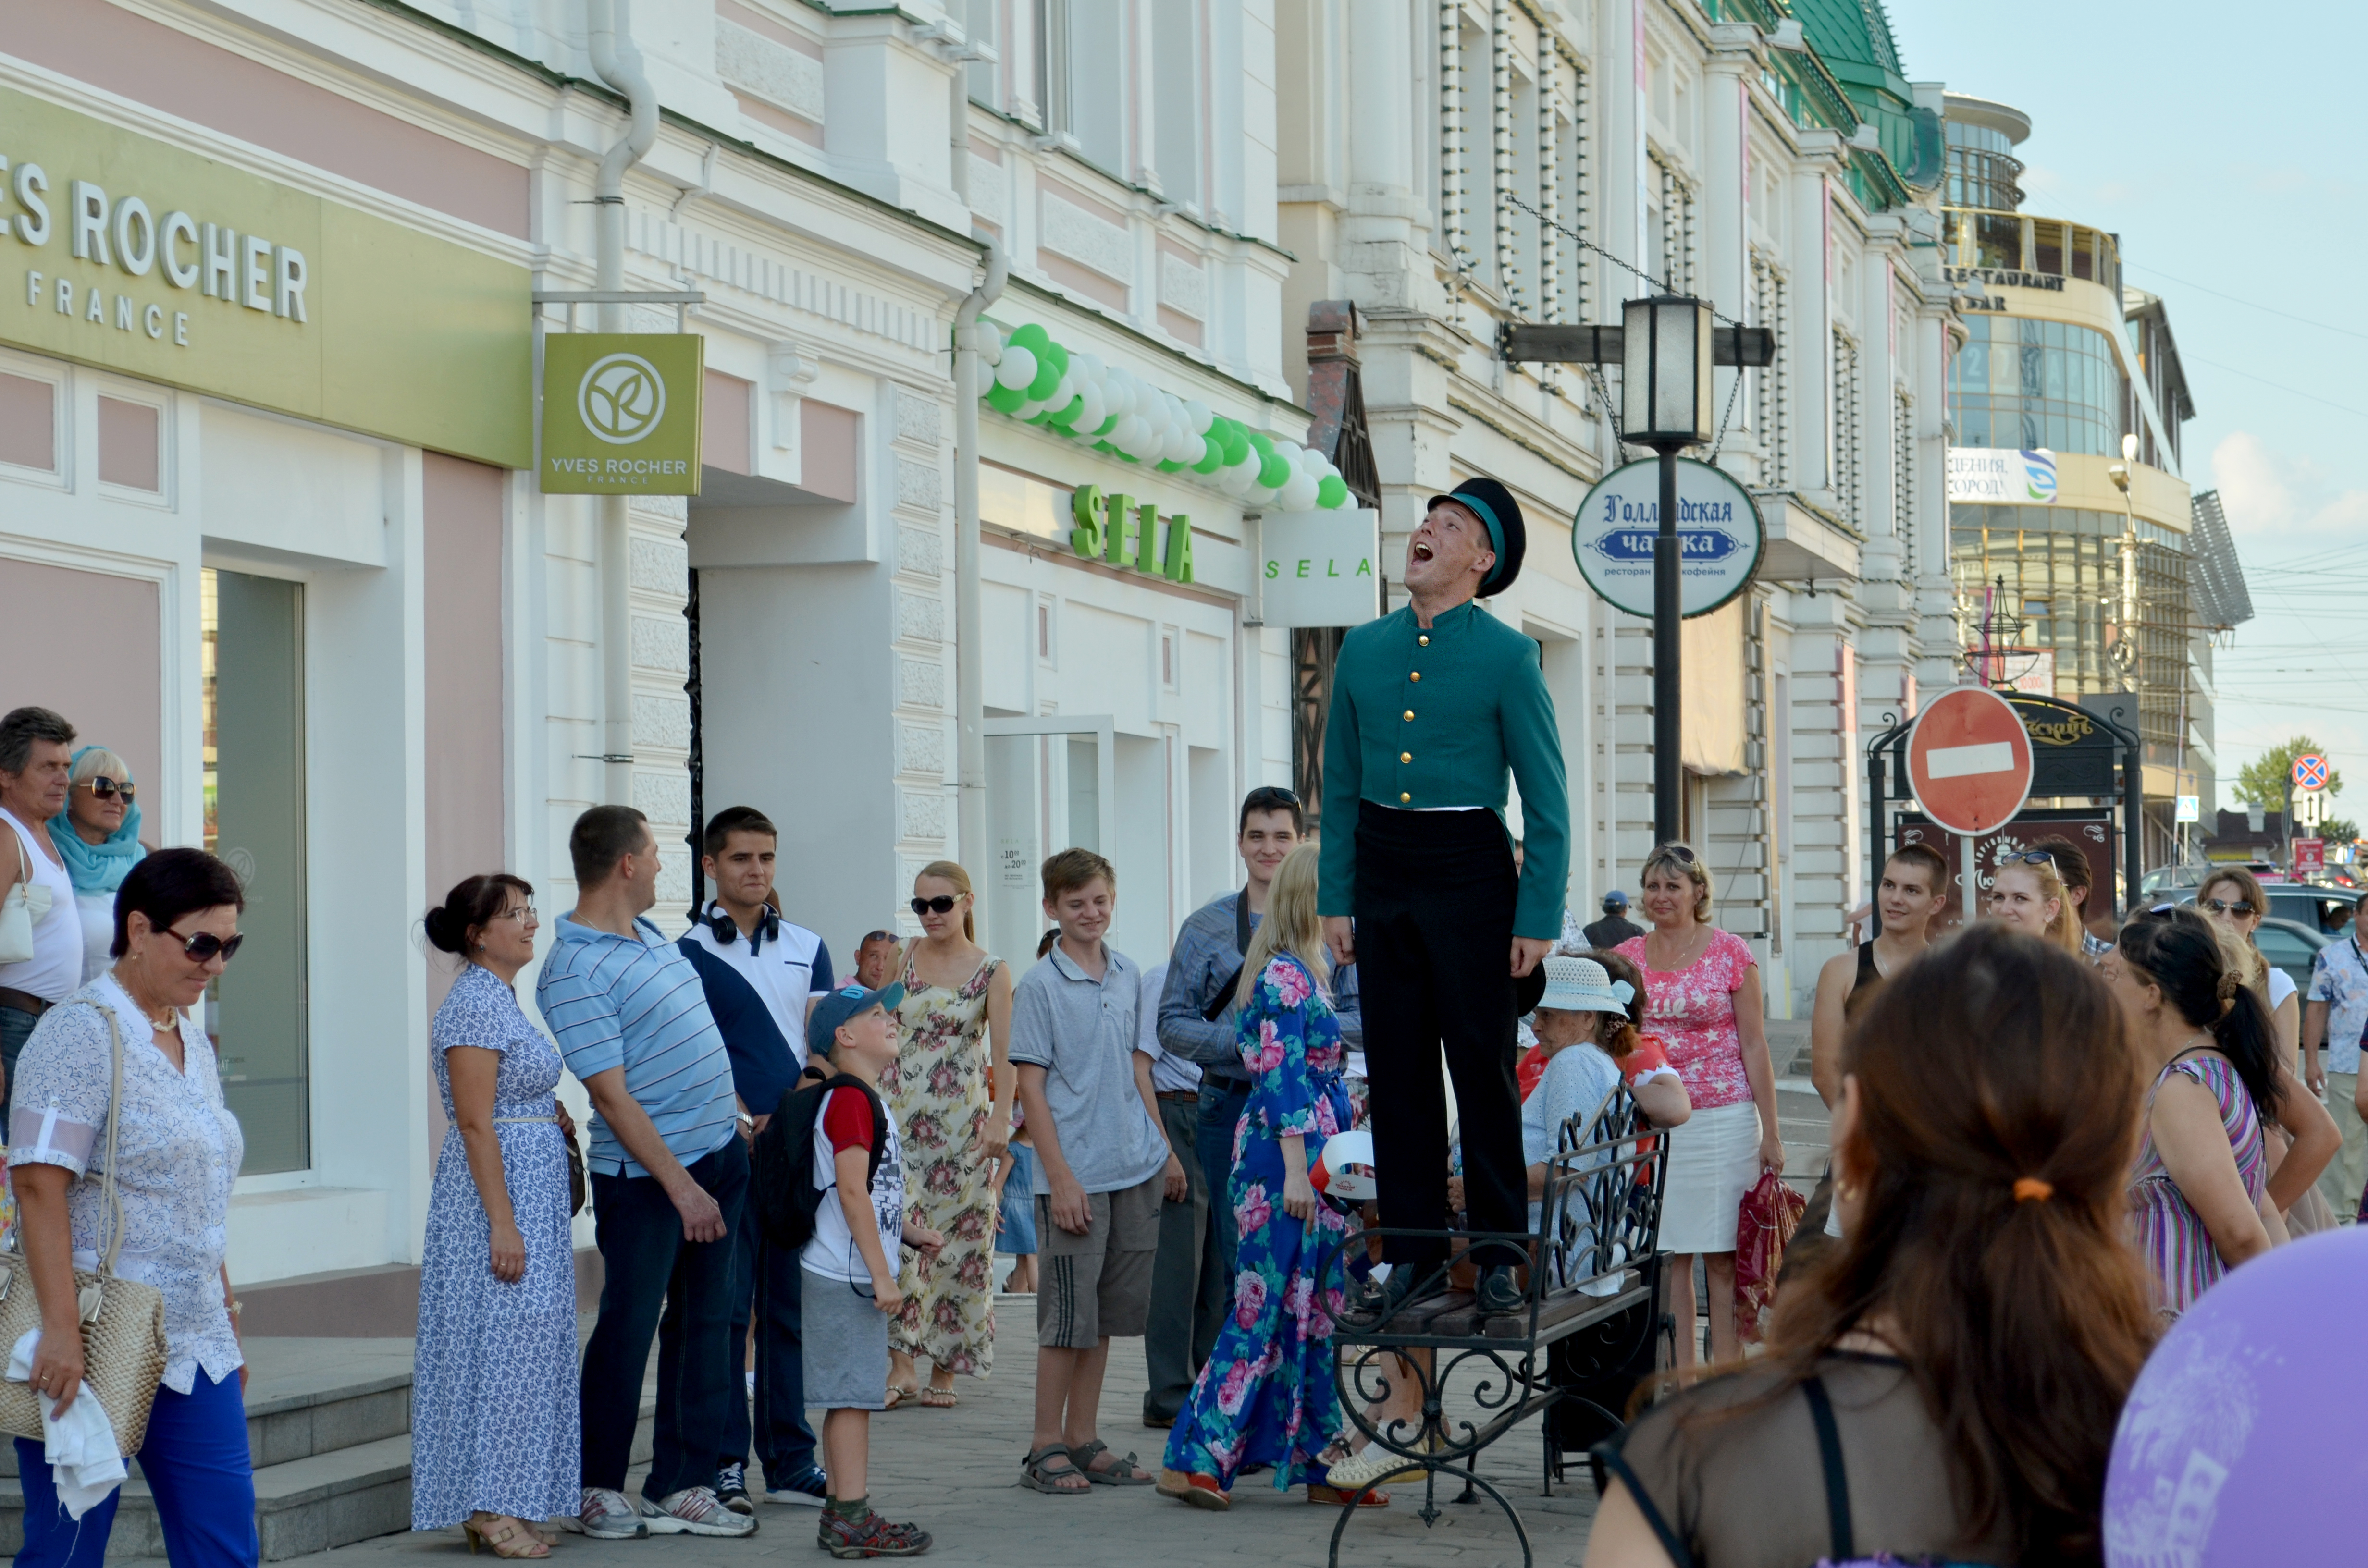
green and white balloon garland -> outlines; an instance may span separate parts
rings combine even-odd
[[[1072,354],[1032,322],[1003,335],[999,327],[986,337],[982,355],[995,371],[985,402],[997,410],[1130,462],[1153,464],[1162,473],[1190,469],[1247,506],[1290,513],[1340,508],[1351,501],[1345,480],[1324,454],[1287,438],[1278,439],[1152,386],[1121,367],[1109,366],[1088,352]]]

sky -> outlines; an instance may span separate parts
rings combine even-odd
[[[2163,296],[2197,414],[2183,433],[2184,474],[2195,490],[2219,489],[2257,613],[2217,654],[2219,799],[2226,806],[2238,767],[2298,732],[2312,735],[2355,783],[2337,814],[2368,818],[2368,315],[2350,310],[2368,238],[2368,172],[2358,163],[2368,111],[2356,64],[2368,40],[2368,14],[2324,0],[2278,0],[2248,6],[2161,0],[2146,7],[2086,0],[1885,0],[1906,75],[2013,105],[2032,117],[2033,132],[2021,146],[2027,213],[2088,222],[2120,233],[2126,282]]]

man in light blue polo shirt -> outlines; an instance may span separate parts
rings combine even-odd
[[[757,1521],[723,1506],[713,1490],[732,1382],[729,1333],[734,1252],[726,1235],[740,1223],[749,1172],[728,1054],[690,960],[642,915],[656,902],[657,845],[641,812],[617,805],[594,807],[577,818],[568,846],[579,890],[577,906],[561,917],[537,987],[537,1003],[572,1072],[587,1086],[594,1108],[587,1160],[605,1285],[581,1371],[582,1522],[586,1534],[610,1540],[652,1534],[748,1535]],[[660,1337],[658,1401],[652,1466],[638,1506],[623,1496],[652,1335]]]

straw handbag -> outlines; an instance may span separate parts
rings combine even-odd
[[[168,1357],[162,1293],[154,1287],[116,1277],[114,1270],[125,1225],[116,1175],[123,1077],[123,1048],[117,1017],[111,1007],[93,1003],[108,1023],[111,1044],[111,1086],[107,1124],[102,1218],[112,1233],[99,1270],[74,1269],[85,1359],[85,1382],[108,1417],[120,1453],[129,1458],[140,1449]],[[0,1358],[27,1333],[43,1325],[28,1263],[17,1244],[0,1255]],[[43,1437],[42,1397],[29,1382],[0,1380],[0,1431],[39,1441]]]

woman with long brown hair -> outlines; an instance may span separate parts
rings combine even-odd
[[[2100,1509],[2115,1419],[2154,1336],[2145,1278],[2124,1238],[2124,1186],[2137,1136],[2140,1083],[2119,1009],[2092,969],[2071,953],[1987,925],[1919,956],[1877,994],[1847,1036],[1832,1141],[1845,1237],[1781,1296],[1768,1358],[1664,1401],[1599,1451],[1612,1476],[1588,1541],[1588,1568],[1797,1568],[1811,1562],[1944,1561],[1957,1565],[2100,1562]]]
[[[994,1325],[992,1310],[996,1163],[1008,1158],[1016,1075],[1008,1057],[1013,984],[1007,965],[975,944],[972,882],[962,865],[940,859],[920,869],[909,903],[923,934],[909,945],[902,974],[904,999],[895,1011],[901,1040],[898,1063],[881,1085],[896,1115],[905,1153],[909,1218],[946,1236],[935,1257],[907,1252],[900,1283],[905,1303],[890,1326],[890,1408],[911,1400],[931,1409],[955,1406],[954,1374],[985,1377],[992,1367]],[[933,1367],[926,1387],[918,1382],[917,1361],[926,1358]]]

